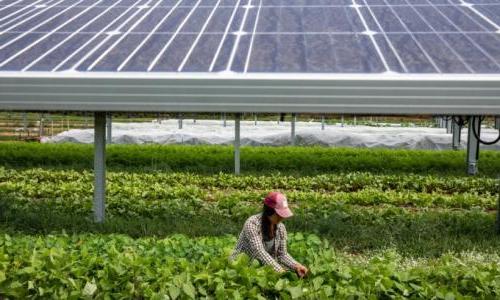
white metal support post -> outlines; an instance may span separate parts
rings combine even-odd
[[[295,129],[297,117],[297,115],[296,113],[292,113],[291,128],[291,145],[293,145],[293,147],[296,143],[296,136]]]
[[[467,145],[467,158],[468,174],[473,175],[477,174],[478,170],[477,162],[479,157],[479,142],[474,134],[473,129],[477,134],[480,138],[480,118],[478,115],[477,117],[469,116],[468,140]]]
[[[107,113],[106,116],[106,142],[107,144],[111,144],[112,142],[112,115],[111,113]]]
[[[227,122],[226,113],[224,113],[222,114],[223,122],[223,127],[226,127],[227,126]]]
[[[325,117],[323,114],[321,117],[321,129],[324,130],[325,128]]]
[[[452,117],[450,116],[448,116],[446,120],[446,133],[450,134],[451,132],[452,134]]]
[[[452,146],[453,150],[458,150],[460,146],[461,134],[461,127],[456,123],[454,119],[452,119]]]
[[[257,126],[257,113],[254,113],[254,126]]]
[[[44,123],[43,125],[44,119],[44,114],[42,113],[40,114],[39,129],[39,133],[40,139],[44,134]]]
[[[181,129],[183,128],[183,122],[182,115],[180,112],[178,115],[178,128]]]
[[[235,133],[234,150],[235,170],[235,174],[238,175],[240,174],[240,123],[241,115],[240,113],[236,113],[235,120]]]
[[[106,128],[106,112],[95,112],[94,125],[94,213],[95,221],[99,223],[104,222],[105,202],[105,150],[106,142],[105,138]]]
[[[25,111],[22,116],[23,116],[23,128],[24,132],[26,132],[28,127],[27,117],[27,113]]]

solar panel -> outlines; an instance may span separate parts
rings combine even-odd
[[[437,73],[451,74],[460,73],[500,73],[500,1],[494,0],[205,0],[0,0],[0,71],[105,72],[285,73]]]

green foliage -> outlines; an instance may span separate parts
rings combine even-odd
[[[314,235],[291,234],[289,242],[291,254],[310,267],[311,275],[301,281],[292,273],[280,275],[242,255],[233,262],[228,262],[228,256],[236,241],[234,236],[191,238],[181,235],[175,235],[164,239],[154,238],[133,239],[122,235],[46,235],[45,237],[0,235],[0,296],[25,299],[49,296],[66,299],[95,298],[101,299],[112,298],[195,299],[265,299],[277,297],[284,299],[324,299],[328,298],[347,299],[355,296],[363,298],[382,298],[407,297],[412,298],[487,297],[494,298],[500,296],[500,264],[498,255],[487,257],[474,253],[447,255],[435,260],[417,262],[405,260],[394,251],[388,250],[368,256],[351,256],[333,250],[328,243]]]
[[[228,174],[232,169],[232,147],[206,146],[110,146],[108,154],[106,222],[98,225],[92,221],[92,148],[87,145],[46,145],[7,143],[0,146],[0,160],[3,166],[13,166],[17,169],[0,168],[0,299],[58,298],[63,299],[401,299],[495,299],[500,297],[499,237],[493,231],[498,188],[499,152],[482,151],[480,169],[486,177],[464,177],[464,152],[361,149],[243,147],[242,167],[248,173],[242,177]],[[310,268],[310,276],[302,280],[292,273],[280,275],[242,255],[234,263],[227,260],[243,222],[247,217],[260,211],[264,195],[271,190],[286,192],[296,216],[285,222],[290,233],[289,250],[296,259]],[[182,173],[173,171],[195,171],[199,173]],[[51,169],[30,168],[42,165]]]
[[[465,151],[443,151],[376,149],[309,147],[241,147],[241,164],[243,172],[273,173],[277,171],[301,174],[310,174],[330,172],[342,172],[365,171],[381,173],[397,173],[444,174],[465,175]],[[233,171],[233,148],[229,146],[175,145],[164,146],[160,145],[109,145],[107,152],[107,164],[109,168],[121,170],[157,170],[190,171],[213,173]],[[0,160],[3,165],[13,167],[32,167],[36,166],[73,168],[78,169],[91,169],[93,165],[93,149],[91,145],[71,144],[32,144],[11,142],[2,144],[0,148]],[[499,175],[500,165],[500,151],[482,151],[479,166],[480,173],[486,176],[495,177]]]
[[[187,205],[195,210],[207,205],[237,210],[243,207],[256,207],[269,190],[280,190],[286,193],[291,202],[300,209],[326,209],[342,203],[368,206],[382,204],[389,204],[398,206],[462,208],[480,207],[486,209],[495,209],[498,186],[497,180],[489,178],[459,177],[444,177],[416,175],[399,176],[395,175],[377,175],[359,172],[299,177],[278,174],[266,176],[238,176],[222,173],[211,175],[200,175],[189,173],[143,173],[109,172],[107,176],[107,192],[109,213],[120,215],[130,213],[134,216],[149,216],[160,215],[172,209],[185,210]],[[5,195],[11,195],[27,203],[38,202],[49,202],[72,211],[89,211],[93,187],[93,174],[88,171],[47,170],[38,168],[21,170],[0,168],[0,190]]]

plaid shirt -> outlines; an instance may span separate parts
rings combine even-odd
[[[261,228],[262,214],[257,214],[248,218],[244,225],[242,232],[241,232],[235,249],[231,255],[229,260],[234,260],[238,254],[245,253],[252,258],[256,259],[263,264],[272,266],[276,272],[286,271],[285,270],[284,266],[293,271],[297,263],[287,252],[287,232],[284,224],[280,223],[277,226],[277,233],[275,237],[275,246],[270,252],[266,252]]]

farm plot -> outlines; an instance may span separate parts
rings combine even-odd
[[[492,299],[500,296],[500,238],[493,232],[498,194],[498,182],[495,176],[467,177],[451,172],[448,176],[438,172],[406,171],[363,172],[358,170],[307,172],[284,170],[274,171],[261,166],[262,171],[236,176],[221,172],[190,172],[174,170],[113,167],[107,175],[107,221],[103,224],[92,223],[92,172],[80,166],[49,163],[43,168],[21,164],[0,168],[0,297],[18,299],[49,297],[79,299],[83,297],[101,299],[121,298],[188,299],[270,299],[383,298]],[[227,259],[245,218],[262,210],[261,200],[269,190],[280,190],[287,195],[295,216],[285,223],[290,234],[288,246],[291,254],[310,268],[310,276],[302,280],[290,273],[281,276],[243,256],[231,264]],[[338,156],[341,164],[348,160],[356,162],[356,149]],[[113,158],[116,162],[129,155],[125,147],[116,147]],[[192,148],[176,147],[177,155],[170,159],[180,161]],[[406,151],[406,163],[420,158]],[[283,150],[277,149],[274,156],[283,156]],[[454,165],[448,161],[441,161],[442,166]],[[225,154],[212,153],[218,160]]]

